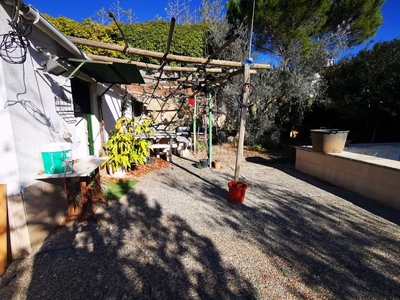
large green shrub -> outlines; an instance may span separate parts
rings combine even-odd
[[[62,16],[55,18],[48,15],[44,16],[59,30],[65,35],[113,44],[125,45],[125,40],[115,23],[104,25],[89,19],[79,22]],[[137,23],[129,24],[119,23],[130,46],[135,48],[152,51],[161,52],[166,52],[170,26],[169,22],[162,20],[157,21],[150,21],[143,23]],[[170,51],[171,54],[181,55],[195,57],[204,57],[204,49],[208,27],[204,24],[176,24],[174,30]],[[102,55],[104,56],[122,58],[155,63],[159,63],[159,60],[136,56],[135,55],[129,56],[117,51],[107,50],[95,47],[80,45],[76,46],[88,54]]]
[[[151,142],[146,139],[136,137],[134,136],[145,134],[151,134],[154,121],[153,117],[142,119],[140,123],[138,123],[133,119],[122,117],[117,122],[115,126],[115,130],[110,132],[109,139],[107,143],[107,154],[109,158],[109,163],[114,171],[119,169],[126,170],[130,168],[132,164],[144,164],[149,154],[149,149],[151,149]]]

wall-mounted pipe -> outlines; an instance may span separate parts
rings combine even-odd
[[[63,47],[69,52],[76,58],[83,58],[88,59],[84,53],[80,50],[70,41],[61,33],[49,22],[42,16],[40,15],[39,11],[30,5],[24,5],[24,4],[20,6],[20,15],[27,20],[32,21],[33,25],[53,39]]]

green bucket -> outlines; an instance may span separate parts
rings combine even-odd
[[[71,154],[72,144],[68,143],[48,143],[41,146],[41,151],[44,168],[44,174],[59,174],[72,172],[72,156]]]

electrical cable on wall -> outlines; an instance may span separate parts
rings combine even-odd
[[[9,21],[9,25],[11,26],[12,30],[7,34],[2,35],[2,39],[0,45],[0,55],[2,59],[8,63],[15,64],[21,64],[25,62],[28,49],[30,43],[26,36],[30,34],[32,30],[32,25],[27,23],[15,22]]]

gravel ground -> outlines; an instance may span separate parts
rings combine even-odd
[[[13,263],[0,280],[2,299],[400,299],[400,212],[376,203],[366,198],[325,183],[295,171],[293,162],[278,163],[262,158],[248,158],[241,165],[241,181],[248,183],[244,204],[229,204],[227,183],[233,179],[235,156],[227,152],[219,154],[224,158],[222,170],[195,168],[196,158],[174,158],[168,168],[153,171],[139,179],[139,183],[124,197],[97,211],[98,223],[71,223],[57,229],[44,243],[42,247],[25,260]]]

